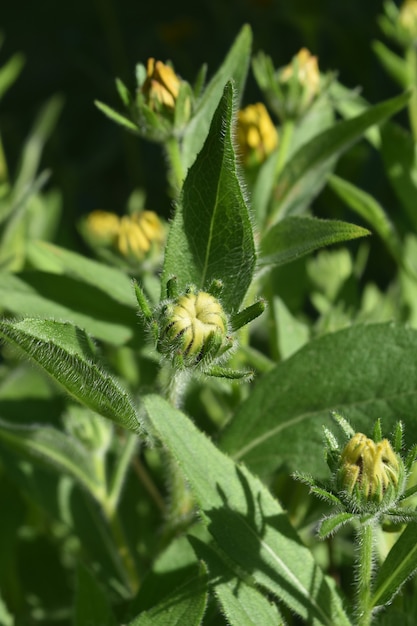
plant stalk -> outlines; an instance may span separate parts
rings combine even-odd
[[[166,140],[165,144],[165,148],[169,164],[170,174],[170,181],[174,198],[176,198],[182,186],[184,177],[183,166],[182,167],[180,148],[178,139],[173,136]]]
[[[375,525],[373,519],[364,523],[362,521],[358,533],[358,549],[357,574],[357,626],[370,626],[372,619],[372,606],[371,602],[372,588],[373,558]]]

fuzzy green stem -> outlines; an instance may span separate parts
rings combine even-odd
[[[123,451],[118,461],[112,477],[107,500],[107,504],[108,510],[111,516],[116,511],[120,498],[124,482],[133,457],[135,453],[137,445],[137,437],[133,434],[128,436],[128,439],[123,447]]]
[[[284,123],[281,131],[280,136],[278,156],[275,173],[277,177],[283,168],[284,165],[287,160],[288,154],[292,139],[295,126],[294,120],[288,118]]]
[[[183,166],[182,167],[180,148],[178,139],[173,136],[168,139],[165,143],[165,148],[168,159],[170,171],[170,180],[174,197],[177,197],[180,189],[181,189],[184,177]]]
[[[360,522],[360,528],[358,532],[358,546],[357,577],[357,622],[358,626],[370,626],[372,619],[372,604],[371,600],[372,592],[372,583],[373,561],[375,524],[372,520],[365,522]]]

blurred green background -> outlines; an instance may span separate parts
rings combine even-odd
[[[1,65],[14,53],[21,52],[26,60],[21,76],[0,103],[0,127],[11,174],[16,167],[23,143],[40,108],[54,93],[63,95],[64,106],[55,130],[45,149],[42,166],[53,170],[48,185],[62,190],[63,210],[57,242],[73,247],[82,245],[75,225],[81,215],[98,208],[122,213],[129,194],[136,187],[145,188],[147,195],[147,208],[169,217],[171,205],[166,189],[163,158],[159,146],[148,144],[131,136],[104,117],[94,106],[94,100],[99,99],[116,108],[120,105],[113,80],[118,75],[133,89],[135,64],[152,56],[164,60],[171,59],[178,73],[191,82],[202,64],[207,62],[209,78],[218,67],[243,23],[250,23],[254,34],[254,51],[262,49],[271,56],[276,67],[287,64],[302,45],[318,55],[321,71],[338,70],[339,80],[349,87],[361,86],[366,99],[373,103],[399,92],[398,88],[386,77],[371,49],[372,40],[382,38],[376,19],[382,11],[382,2],[375,0],[345,2],[338,0],[225,0],[145,2],[138,0],[73,0],[69,4],[45,0],[39,2],[8,2],[2,7],[0,27],[4,37],[0,58]],[[390,194],[379,174],[378,156],[359,146],[338,166],[354,172],[356,184],[364,187],[384,202],[383,194]],[[251,75],[245,96],[245,104],[261,98]],[[323,193],[318,202],[318,214],[325,213],[329,199]]]

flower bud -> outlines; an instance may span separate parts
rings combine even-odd
[[[345,493],[353,507],[358,510],[366,509],[370,505],[390,505],[401,495],[404,485],[405,468],[401,457],[395,453],[389,441],[385,439],[376,443],[361,433],[356,433],[349,441],[341,453],[337,478],[338,489]]]
[[[157,349],[162,353],[169,356],[179,356],[182,360],[184,366],[196,365],[204,359],[212,359],[221,354],[229,347],[230,343],[227,332],[228,327],[227,318],[222,306],[217,298],[204,291],[186,293],[170,301],[163,306],[160,318],[160,331]]]
[[[238,112],[237,137],[238,141],[243,157],[244,163],[249,166],[261,164],[267,157],[278,146],[278,133],[263,103],[260,102],[246,107]]]
[[[290,64],[281,69],[279,76],[279,82],[284,90],[285,96],[284,109],[287,115],[294,117],[299,117],[304,114],[320,91],[320,75],[317,56],[313,56],[307,48],[302,48],[292,60]]]
[[[101,454],[105,454],[111,443],[113,431],[112,423],[94,412],[82,407],[75,406],[71,406],[69,410],[64,416],[64,423],[66,431],[73,437],[82,443],[85,448],[94,453]]]
[[[117,235],[116,246],[119,252],[125,257],[130,257],[138,260],[142,260],[150,250],[153,245],[160,245],[164,241],[165,235],[162,224],[157,215],[151,211],[141,211],[128,216],[123,216],[120,221],[119,231]]]
[[[417,37],[417,0],[406,0],[401,6],[399,12],[399,16],[398,20],[400,25],[413,39]]]
[[[174,71],[170,66],[158,61],[153,58],[149,58],[147,64],[147,74],[146,79],[142,87],[142,91],[150,108],[158,111],[162,107],[174,110],[176,100],[178,96],[181,81]]]
[[[87,236],[101,244],[109,244],[113,242],[119,230],[120,223],[120,219],[115,213],[99,210],[95,210],[88,215],[85,220],[84,227]]]

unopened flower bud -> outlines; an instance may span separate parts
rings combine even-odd
[[[117,249],[124,257],[132,257],[139,260],[143,259],[154,244],[161,244],[164,240],[164,230],[161,222],[156,214],[151,211],[141,211],[128,216],[123,216],[120,221],[120,226],[117,238]]]
[[[237,137],[245,164],[249,165],[260,165],[267,157],[278,146],[278,133],[263,103],[259,102],[240,110],[238,114]]]
[[[159,351],[168,356],[180,356],[185,366],[197,365],[200,361],[207,358],[212,359],[219,355],[230,345],[227,328],[227,317],[219,300],[207,292],[203,291],[186,293],[165,304],[162,310],[160,318],[160,332],[158,344]]]
[[[401,6],[399,12],[399,24],[413,39],[417,37],[417,0],[406,0]]]
[[[99,210],[95,210],[88,215],[85,221],[85,229],[87,234],[96,241],[104,244],[113,242],[119,230],[120,222],[120,218],[115,213]]]
[[[153,58],[149,58],[147,64],[147,76],[142,88],[142,92],[146,98],[150,108],[158,110],[161,106],[170,109],[174,109],[176,100],[178,96],[181,81],[174,71],[170,66],[158,61]]]
[[[379,505],[384,504],[388,505],[395,501],[400,494],[403,488],[405,470],[401,457],[395,453],[389,441],[385,439],[377,443],[361,433],[356,433],[349,441],[341,453],[337,481],[339,490],[346,493],[352,505],[359,510],[366,508],[370,504]]]
[[[320,74],[317,56],[313,56],[307,48],[302,48],[292,60],[290,64],[281,69],[279,79],[281,86],[287,90],[285,99],[284,108],[289,115],[299,117],[307,110],[320,90]]]
[[[317,56],[313,56],[307,48],[301,48],[294,58],[292,62],[283,69],[280,77],[283,82],[287,81],[295,75],[299,83],[303,86],[308,88],[312,96],[318,92],[320,83],[320,76]]]

